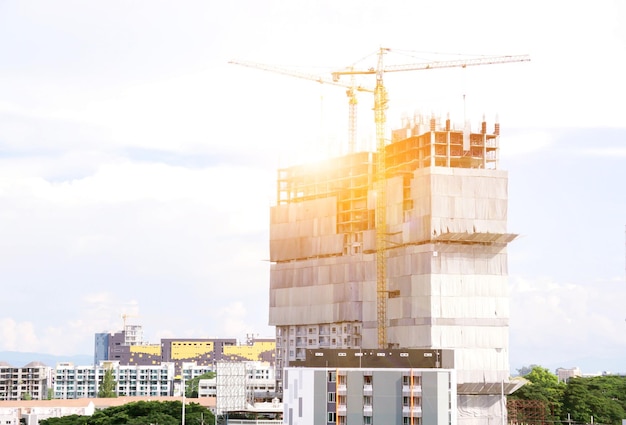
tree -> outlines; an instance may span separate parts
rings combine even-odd
[[[542,402],[545,407],[545,416],[553,419],[561,417],[563,394],[566,385],[558,382],[558,377],[545,368],[536,365],[528,372],[524,376],[529,382],[514,393],[508,397],[511,399],[533,400]]]
[[[540,366],[534,366],[530,372],[523,376],[534,384],[538,384],[547,387],[552,387],[558,385],[558,377],[547,369]]]
[[[112,369],[107,369],[104,374],[102,381],[100,385],[98,393],[98,397],[105,398],[113,398],[117,397],[116,391],[116,382],[114,378],[113,371]]]
[[[564,393],[563,407],[565,412],[569,413],[573,421],[588,423],[593,415],[594,422],[608,424],[620,424],[622,419],[626,417],[626,377],[620,376],[598,376],[596,377],[582,377],[570,378]]]
[[[74,415],[57,418],[51,418],[39,421],[40,425],[144,425],[148,424],[169,425],[180,425],[182,416],[182,403],[178,401],[156,402],[139,401],[95,411],[91,417]],[[199,425],[203,423],[210,424],[214,423],[214,418],[210,410],[195,403],[186,404],[185,413],[185,425]]]

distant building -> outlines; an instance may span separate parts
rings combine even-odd
[[[23,367],[14,367],[5,362],[0,362],[0,400],[19,400],[26,399],[43,400],[48,398],[48,389],[51,388],[51,368],[39,362],[32,362]]]
[[[140,325],[125,325],[122,331],[111,333],[95,333],[94,364],[98,364],[103,361],[116,361],[123,365],[158,365],[162,363],[174,363],[178,372],[182,362],[193,362],[201,366],[214,366],[217,361],[265,361],[273,364],[275,356],[275,339],[248,338],[245,344],[239,344],[235,338],[175,338],[161,339],[160,344],[149,344],[143,340],[143,332]]]
[[[54,375],[54,397],[60,399],[96,398],[106,369],[112,369],[116,383],[116,394],[120,396],[133,397],[142,396],[159,397],[182,396],[182,380],[180,375],[176,374],[174,363],[162,363],[158,365],[122,365],[118,362],[104,362],[96,366],[76,366],[71,363],[58,363]],[[190,380],[211,371],[210,367],[197,365],[193,363],[184,362],[182,366],[182,372],[186,381]]]
[[[577,367],[573,367],[575,368],[560,368],[556,369],[556,373],[558,380],[558,382],[568,382],[570,378],[575,377],[579,377],[583,376],[581,370]]]
[[[293,425],[308,425],[334,423],[342,425],[385,424],[416,425],[422,424],[437,425],[457,425],[456,409],[457,391],[456,372],[453,367],[454,355],[451,350],[308,350],[306,360],[284,369],[283,389],[284,393],[284,422]]]

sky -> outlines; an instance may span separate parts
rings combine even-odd
[[[534,363],[549,368],[581,366],[583,372],[626,371],[626,123],[623,103],[626,96],[626,7],[622,1],[414,1],[322,0],[144,1],[0,0],[0,350],[72,355],[93,353],[94,333],[123,327],[122,314],[142,326],[150,343],[166,337],[273,337],[273,328],[268,326],[269,246],[269,208],[274,203],[276,168],[301,161],[346,152],[348,112],[344,89],[228,64],[232,60],[248,60],[322,76],[351,65],[364,70],[375,65],[378,48],[390,48],[383,61],[389,65],[493,55],[530,54],[531,62],[384,74],[389,95],[388,130],[399,125],[404,115],[433,114],[479,125],[483,115],[491,127],[497,118],[502,127],[500,168],[509,171],[509,231],[521,235],[509,247],[509,280],[511,297],[510,358],[512,371]],[[359,94],[358,148],[373,146],[372,98]],[[373,76],[361,76],[358,83],[372,88]]]

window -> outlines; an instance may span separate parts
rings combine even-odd
[[[328,374],[328,382],[336,382],[336,372],[334,371],[329,371]]]
[[[366,375],[362,378],[364,378],[364,385],[372,385],[372,376],[370,375]]]
[[[337,404],[344,406],[346,405],[346,395],[339,395],[337,398]]]
[[[364,395],[363,402],[364,406],[371,406],[372,404],[372,396],[368,395],[366,395],[365,397]]]
[[[329,392],[328,395],[328,402],[331,403],[335,403],[336,399],[336,393],[334,392]]]
[[[335,423],[336,421],[336,413],[334,412],[328,412],[328,423]]]
[[[364,416],[363,420],[363,424],[366,425],[371,425],[372,423],[372,417],[370,416]]]

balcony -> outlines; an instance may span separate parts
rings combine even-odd
[[[419,386],[415,386],[403,385],[402,387],[402,391],[403,395],[408,395],[412,394],[414,395],[418,395],[418,396],[422,394],[422,389],[421,385]]]
[[[412,408],[409,406],[403,406],[403,416],[407,416],[411,415],[417,417],[421,417],[422,415],[422,411],[421,406],[417,405]]]

